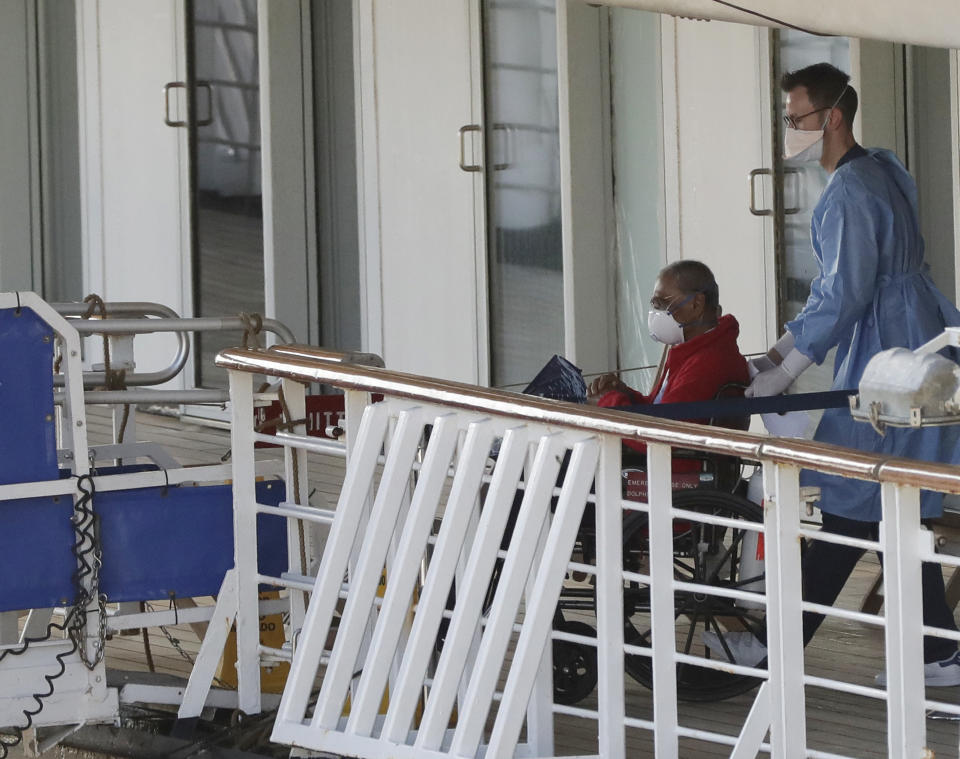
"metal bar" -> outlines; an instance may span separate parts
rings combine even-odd
[[[560,714],[599,721],[599,711],[558,704],[554,704],[553,709],[554,714]],[[621,730],[623,724],[621,721]]]
[[[89,390],[85,393],[85,401],[89,404],[120,405],[125,404],[145,404],[168,405],[193,404],[225,404],[229,402],[229,393],[224,390],[196,389],[172,390],[152,390],[138,388],[125,390],[111,391]],[[57,390],[54,394],[54,402],[59,405],[65,400],[65,393]]]
[[[789,757],[796,747],[806,745],[805,700],[803,677],[803,653],[800,564],[800,544],[796,534],[799,528],[799,471],[798,467],[765,462],[763,466],[768,644],[768,663],[771,705],[770,741],[773,757]]]
[[[882,689],[868,686],[863,686],[841,681],[807,675],[804,678],[804,684],[829,690],[863,696],[865,697],[883,700],[886,698],[886,691]]]
[[[209,621],[213,616],[216,608],[215,604],[177,609],[164,609],[134,614],[119,614],[108,617],[107,624],[107,631],[112,633],[124,630],[151,627],[168,626],[178,624],[190,624]],[[259,601],[259,611],[261,615],[281,613],[286,610],[287,604],[286,599],[267,599]]]
[[[287,649],[280,649],[273,647],[269,647],[261,644],[258,648],[259,661],[270,660],[283,661],[288,662],[292,661],[293,655],[291,650]]]
[[[332,524],[336,513],[332,510],[298,505],[287,502],[283,502],[277,506],[261,504],[255,504],[256,512],[277,516],[282,516],[292,519],[327,525]]]
[[[921,756],[926,742],[926,723],[923,702],[915,696],[924,690],[924,674],[922,621],[923,617],[920,546],[920,495],[918,489],[885,483],[881,488],[882,517],[881,535],[884,549],[884,573],[885,648],[886,656],[888,756]]]
[[[318,347],[290,342],[290,343],[271,346],[267,351],[273,355],[348,364],[379,367],[385,367],[384,361],[378,354],[353,351],[342,352],[329,350]]]
[[[286,446],[316,453],[344,457],[346,453],[344,444],[338,441],[315,437],[309,437],[286,432],[278,432],[274,434],[252,433],[253,441],[278,446]]]
[[[675,590],[682,591],[688,591],[708,596],[716,596],[718,597],[749,601],[757,603],[764,603],[765,598],[764,594],[745,590],[738,590],[715,585],[706,585],[698,583],[693,583],[677,580],[674,584]]]
[[[616,411],[525,396],[443,380],[427,379],[413,375],[368,367],[342,365],[248,349],[228,349],[217,355],[217,366],[362,390],[536,422],[615,435],[619,437],[738,456],[752,460],[778,462],[863,480],[899,482],[921,488],[960,494],[960,477],[955,466],[887,457],[810,441],[781,439],[683,422],[651,419]]]
[[[624,720],[624,726],[629,727],[647,730],[652,732],[655,730],[655,726],[653,722],[636,718],[626,717]]]
[[[760,686],[754,698],[754,702],[734,743],[734,749],[731,753],[730,759],[755,759],[758,752],[756,746],[762,746],[770,724],[770,711],[769,682],[765,681]]]
[[[800,528],[798,534],[800,537],[830,543],[858,548],[868,551],[881,551],[882,549],[880,542],[873,540],[850,537],[827,532],[816,529]]]
[[[737,740],[736,736],[731,736],[712,731],[683,727],[678,727],[678,734],[683,737],[730,746],[734,746]],[[762,741],[761,735],[758,752],[771,752],[770,745]]]
[[[746,520],[723,517],[706,514],[702,512],[697,512],[676,508],[672,510],[674,519],[686,519],[697,523],[708,524],[726,527],[738,530],[746,530],[758,532],[763,532],[764,527],[762,522],[751,522]]]
[[[290,573],[284,573],[281,577],[277,577],[260,574],[256,574],[256,583],[289,589],[311,592],[315,589],[315,583],[312,578],[307,578],[299,579],[303,576],[294,575]]]
[[[622,549],[623,540],[620,473],[621,461],[621,443],[614,438],[605,436],[601,441],[600,462],[596,480],[596,544],[605,548],[597,553],[596,564],[597,641],[604,641],[597,649],[598,682],[597,687],[598,709],[601,717],[598,723],[598,747],[600,754],[608,759],[623,759],[626,755],[624,685],[624,613],[622,573],[623,564]]]
[[[924,706],[928,709],[945,712],[951,714],[960,715],[960,705],[931,700],[924,700]]]
[[[768,674],[765,670],[761,670],[754,667],[750,667],[743,665],[739,665],[719,659],[707,659],[703,657],[677,652],[675,657],[676,663],[685,663],[690,664],[707,669],[758,678],[768,678]]]
[[[257,583],[258,549],[257,540],[255,479],[249,476],[233,479],[234,564],[236,575],[236,623],[238,700],[240,709],[249,714],[259,713],[261,709],[260,694],[260,671],[257,653],[259,642],[259,624]],[[231,370],[229,377],[231,404],[231,445],[233,470],[241,472],[253,470],[255,465],[251,423],[253,416],[253,376]]]
[[[656,757],[677,757],[679,750],[677,731],[678,722],[677,692],[675,659],[676,653],[674,622],[674,572],[671,473],[671,452],[669,447],[659,443],[649,445],[647,451],[648,483],[648,501],[657,506],[651,509],[649,521],[649,558],[651,581],[651,615],[653,687],[657,695],[653,708],[656,731],[653,737]]]
[[[112,316],[120,315],[129,317],[138,316],[145,317],[150,316],[168,318],[179,318],[179,314],[167,305],[153,302],[141,302],[111,301],[104,304],[108,314]],[[61,302],[48,304],[60,315],[68,318],[69,323],[73,325],[74,321],[68,317],[83,317],[90,309],[90,304],[85,302]]]
[[[922,628],[923,635],[929,635],[936,636],[956,641],[960,641],[960,632],[956,631],[952,631],[942,628],[933,627],[924,625]]]
[[[218,595],[215,613],[211,618],[201,648],[191,672],[178,712],[178,718],[183,719],[199,716],[203,709],[212,684],[218,661],[222,653],[230,628],[236,618],[237,600],[237,569],[231,568],[226,573]],[[238,694],[238,700],[242,709],[243,699],[242,694]]]
[[[166,332],[223,331],[244,331],[249,325],[239,316],[216,317],[172,318],[168,317],[154,318],[118,318],[77,320],[69,322],[82,334],[98,334],[115,335]],[[295,338],[291,330],[279,321],[269,318],[262,318],[262,330],[273,333],[286,342],[294,342]]]

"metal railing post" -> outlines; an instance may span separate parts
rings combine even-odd
[[[673,529],[671,477],[671,448],[662,444],[650,444],[647,450],[649,521],[649,545],[651,588],[651,615],[653,666],[653,685],[656,696],[653,707],[655,728],[654,743],[656,756],[660,759],[678,756],[679,750],[676,669],[675,657],[676,651],[674,619],[675,605],[673,584],[674,580]]]
[[[771,707],[770,743],[774,759],[787,759],[798,755],[799,748],[806,745],[805,710],[800,548],[799,536],[800,522],[799,468],[789,465],[764,462],[764,522],[765,528],[768,660]]]
[[[924,692],[923,633],[923,610],[921,586],[922,556],[919,489],[884,482],[881,489],[883,509],[881,539],[884,555],[883,567],[887,688],[888,756],[920,757],[926,741],[925,703],[917,696]]]
[[[232,401],[231,444],[233,472],[250,472],[251,476],[235,477],[233,483],[234,557],[237,580],[237,615],[236,619],[238,698],[238,708],[249,715],[261,712],[261,699],[259,653],[259,621],[257,573],[258,569],[257,548],[255,479],[252,475],[255,470],[254,448],[252,439],[253,399],[252,375],[231,370],[229,374],[230,393]]]
[[[596,554],[596,595],[598,683],[597,691],[599,717],[598,724],[598,754],[604,759],[625,759],[624,648],[624,632],[622,524],[623,518],[620,469],[621,461],[621,441],[610,435],[602,437],[599,468],[596,480],[596,499],[595,510],[597,547],[604,546]]]

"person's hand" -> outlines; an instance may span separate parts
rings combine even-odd
[[[795,378],[791,376],[779,365],[771,369],[757,373],[744,392],[745,397],[766,397],[780,394],[792,384]]]
[[[744,393],[746,397],[765,397],[779,394],[786,390],[803,371],[814,362],[796,349],[791,349],[780,364],[771,369],[758,373]]]
[[[590,384],[588,388],[587,395],[588,402],[596,404],[600,397],[611,391],[618,391],[625,392],[629,389],[619,378],[616,374],[608,373],[595,378]]]
[[[759,374],[765,371],[772,369],[776,366],[766,355],[763,355],[747,360],[748,376],[751,381]]]
[[[752,380],[759,374],[771,370],[780,364],[785,356],[789,354],[792,350],[795,342],[792,334],[787,330],[774,345],[768,353],[752,358],[748,360],[748,376]]]

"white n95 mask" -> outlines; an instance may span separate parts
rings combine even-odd
[[[648,313],[648,328],[651,338],[658,342],[668,345],[676,345],[684,341],[683,326],[677,322],[671,314],[666,309],[651,309]]]
[[[799,130],[792,127],[786,127],[784,138],[784,158],[788,160],[805,161],[819,161],[822,155],[824,130]]]

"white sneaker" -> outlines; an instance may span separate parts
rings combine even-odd
[[[757,665],[767,657],[767,647],[750,631],[728,632],[723,635],[723,643],[716,632],[705,630],[702,635],[703,643],[711,652],[736,664],[753,667]],[[724,642],[729,650],[730,654],[724,649]]]
[[[939,687],[955,686],[960,685],[960,651],[941,661],[924,664],[924,680],[926,686]],[[881,672],[874,677],[878,685],[885,688],[887,681],[885,672]]]

